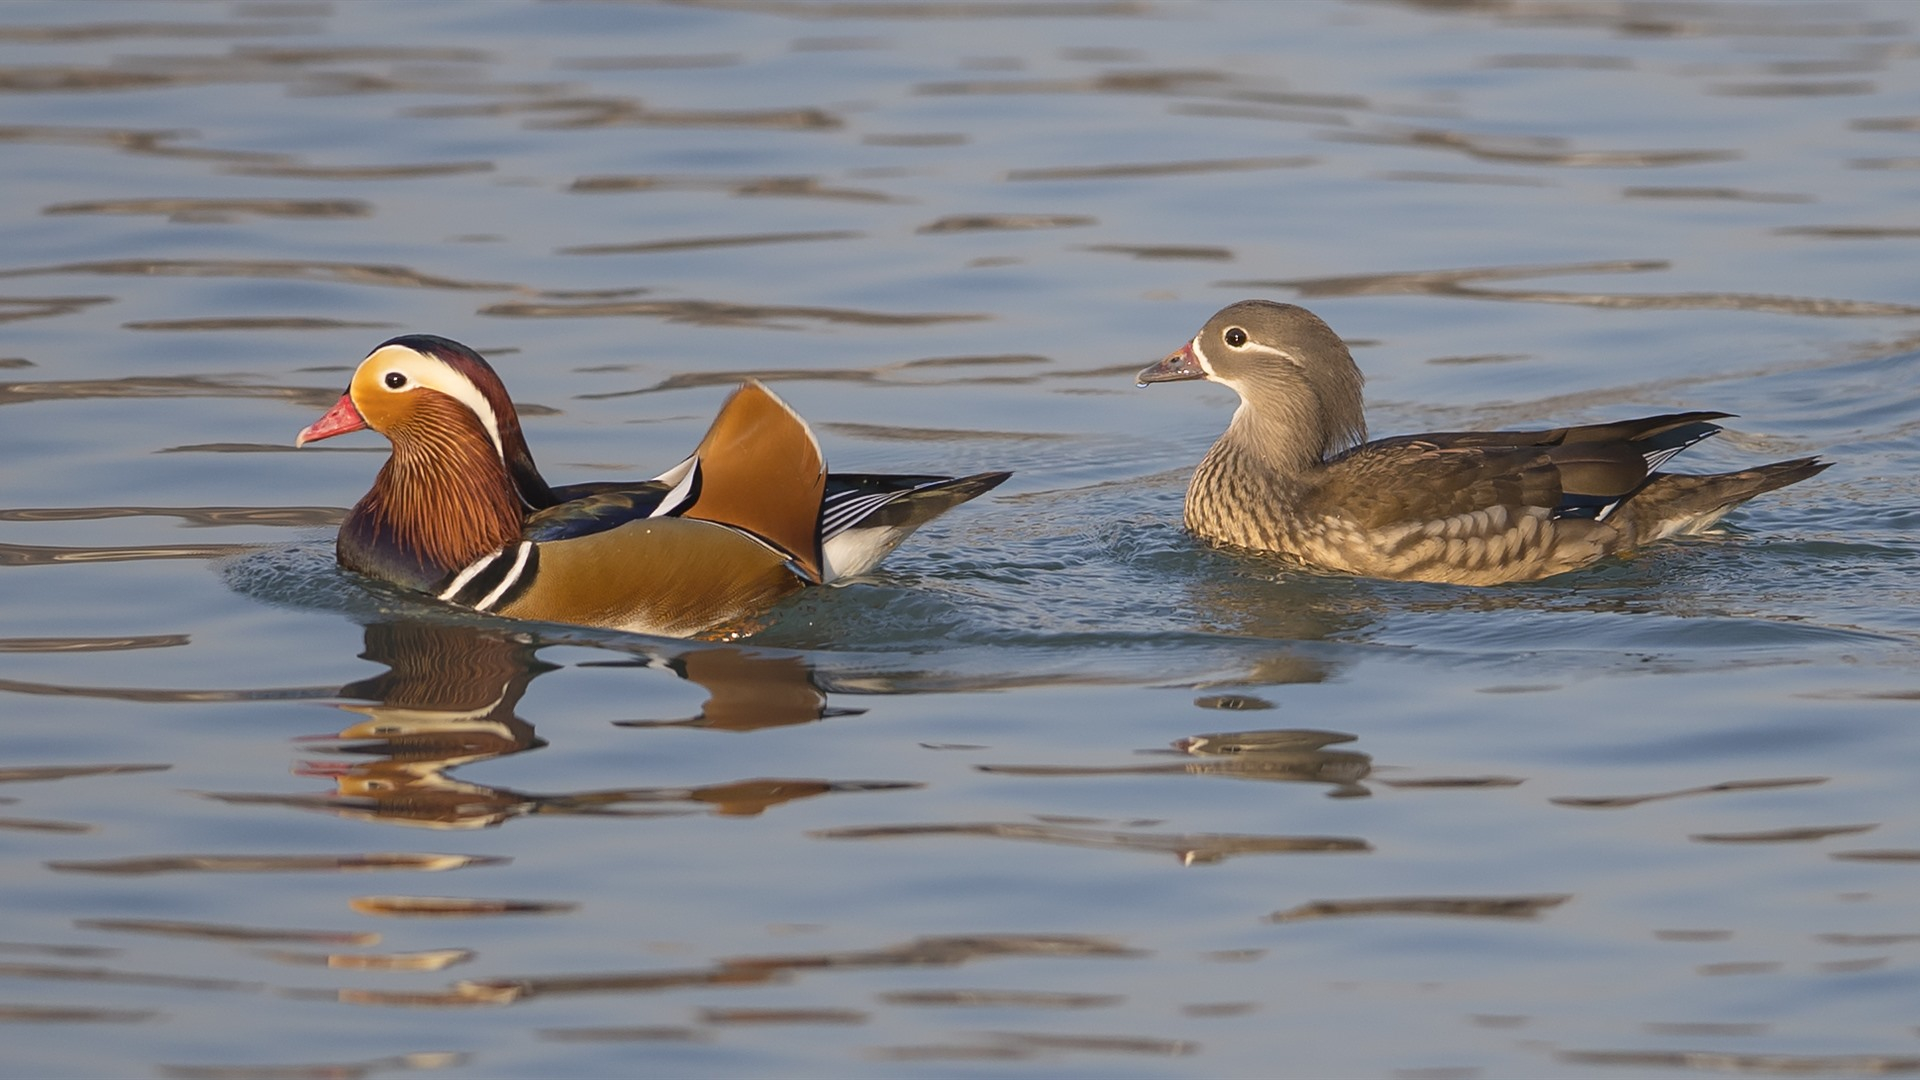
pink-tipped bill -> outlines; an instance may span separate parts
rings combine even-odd
[[[350,394],[343,394],[339,401],[322,417],[299,432],[296,438],[296,447],[301,447],[311,442],[367,428],[367,422],[352,401]]]

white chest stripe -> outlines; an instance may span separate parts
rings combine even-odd
[[[475,577],[491,565],[503,553],[494,553],[475,561],[461,571],[436,598],[445,601],[450,601]]]
[[[479,610],[487,610],[501,599],[518,581],[525,570],[534,551],[532,541],[522,541],[514,545],[476,560],[461,571],[436,597],[443,601],[465,604]],[[461,593],[480,576],[496,569],[502,560],[510,557],[512,561],[500,575],[500,579],[484,596],[470,603],[461,598]]]
[[[474,605],[477,609],[487,610],[496,602],[514,585],[525,568],[534,546],[531,541],[523,541],[514,548],[514,562],[497,586],[483,598]]]

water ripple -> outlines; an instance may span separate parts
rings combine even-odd
[[[649,317],[704,326],[755,326],[769,328],[793,328],[806,321],[869,326],[921,326],[945,323],[986,321],[990,315],[965,313],[889,313],[840,308],[793,305],[749,304],[697,299],[578,302],[574,303],[523,301],[494,303],[481,308],[479,314],[513,318],[560,318]]]
[[[1664,260],[1616,260],[1583,264],[1499,267],[1344,275],[1333,277],[1269,280],[1219,281],[1220,286],[1293,289],[1303,297],[1374,295],[1423,295],[1635,309],[1726,309],[1824,317],[1920,316],[1920,305],[1884,302],[1711,292],[1628,294],[1478,288],[1467,282],[1578,274],[1667,270],[1671,265]]]
[[[178,222],[210,223],[236,221],[251,217],[336,219],[370,217],[373,212],[372,204],[362,200],[348,199],[195,198],[190,197],[132,198],[61,203],[44,207],[41,212],[50,215],[100,214],[161,215]]]
[[[411,288],[499,291],[516,289],[516,285],[462,280],[427,274],[404,266],[300,260],[190,259],[125,259],[88,261],[0,270],[0,278],[83,274],[150,277],[272,278]]]

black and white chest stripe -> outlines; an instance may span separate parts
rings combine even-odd
[[[452,577],[437,594],[438,599],[483,611],[491,611],[524,593],[536,577],[539,565],[539,553],[533,541],[522,540],[477,560]]]

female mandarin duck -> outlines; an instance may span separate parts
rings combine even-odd
[[[1656,472],[1669,458],[1722,429],[1712,422],[1730,413],[1690,412],[1551,430],[1419,434],[1366,442],[1360,373],[1342,340],[1318,317],[1298,306],[1250,299],[1222,309],[1180,350],[1139,373],[1139,384],[1204,378],[1232,388],[1242,399],[1225,432],[1197,467],[1185,498],[1186,528],[1205,539],[1286,555],[1316,568],[1382,578],[1484,585],[1549,577],[1667,536],[1699,533],[1754,495],[1812,477],[1828,464],[1804,457],[1725,474],[1690,475]]]
[[[444,337],[408,334],[381,344],[360,364],[339,403],[297,436],[296,446],[369,427],[391,440],[392,455],[338,532],[337,557],[343,567],[468,607],[512,617],[684,636],[733,628],[804,585],[832,583],[864,572],[931,518],[996,486],[1011,474],[999,471],[964,477],[828,473],[819,447],[805,422],[759,382],[748,382],[727,401],[691,458],[653,480],[549,486],[536,468],[503,383],[479,353]]]

